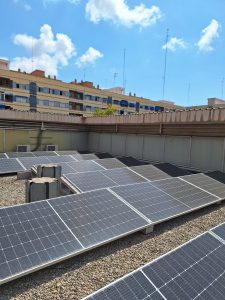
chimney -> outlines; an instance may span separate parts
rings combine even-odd
[[[129,92],[129,96],[131,96],[131,92]]]
[[[97,86],[97,89],[99,89],[99,83]]]
[[[21,72],[21,70],[22,69],[18,68],[18,72]]]
[[[136,93],[134,93],[134,97],[136,97]]]
[[[48,76],[49,80],[51,78],[49,74]]]
[[[54,80],[56,80],[56,76],[54,74]]]

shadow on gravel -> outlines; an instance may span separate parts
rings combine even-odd
[[[174,229],[186,224],[187,223],[201,217],[225,207],[225,202],[220,205],[216,204],[191,213],[160,224],[156,225],[153,232],[147,235],[145,235],[139,232],[110,243],[75,257],[49,267],[3,285],[0,289],[1,294],[0,299],[7,300],[17,296],[30,289],[35,299],[35,288],[68,272],[72,272],[78,270],[90,262],[101,259],[119,251],[140,243],[144,241],[158,236],[166,232]],[[202,227],[199,226],[199,234],[207,230],[206,226]]]

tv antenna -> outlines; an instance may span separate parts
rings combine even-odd
[[[166,44],[165,52],[164,65],[163,80],[162,96],[162,100],[164,100],[165,92],[166,75],[167,63],[167,58],[168,46],[169,30],[167,27],[166,34],[166,42],[165,46]]]
[[[115,72],[113,75],[113,87],[115,87],[116,77],[117,79],[118,73],[119,72]]]
[[[126,81],[126,48],[124,48],[123,63],[123,89],[125,95]]]
[[[223,76],[221,83],[221,96],[223,100],[224,92],[224,78]]]

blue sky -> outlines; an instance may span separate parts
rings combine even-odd
[[[163,72],[165,49],[166,29],[169,28],[167,66],[165,92],[165,99],[174,101],[178,104],[186,106],[201,104],[206,104],[208,97],[225,97],[225,82],[222,90],[222,82],[225,75],[225,0],[157,0],[22,0],[1,0],[1,23],[0,42],[0,57],[7,57],[11,62],[11,67],[15,69],[19,67],[23,70],[30,71],[36,67],[44,69],[51,75],[56,74],[58,78],[64,81],[81,80],[90,80],[104,88],[123,85],[123,52],[126,47],[126,93],[131,92],[141,96],[156,100],[162,99]]]

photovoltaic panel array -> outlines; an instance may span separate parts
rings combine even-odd
[[[122,162],[115,158],[107,158],[103,159],[98,159],[94,161],[96,162],[105,168],[107,169],[122,168],[127,166],[122,163]]]
[[[207,172],[206,175],[224,184],[225,184],[225,173],[224,173],[220,171],[210,171],[212,172]]]
[[[82,248],[80,244],[72,233],[68,229],[66,226],[51,207],[47,201],[39,201],[39,202],[4,208],[0,209],[0,284],[8,280],[25,273],[30,270],[34,270],[38,268],[72,253],[75,253]]]
[[[140,212],[153,223],[162,222],[162,221],[187,212],[191,208],[186,205],[175,199],[169,195],[155,187],[150,183],[146,182],[146,183],[135,184],[126,186],[122,186],[111,188],[115,193],[121,197],[127,202]]]
[[[148,165],[138,166],[130,167],[130,169],[145,177],[146,178],[151,181],[163,179],[170,178],[171,176],[164,172],[154,166],[150,164]]]
[[[23,171],[24,169],[23,167],[16,158],[4,159],[0,159],[0,174],[13,173],[20,171]]]
[[[89,300],[98,300],[102,299],[113,300],[118,299],[122,300],[167,299],[202,299],[214,299],[219,300],[224,299],[225,289],[225,262],[224,258],[225,254],[225,246],[223,242],[219,240],[217,236],[210,235],[210,232],[206,232],[191,241],[164,255],[135,271],[112,283],[84,299]]]
[[[48,159],[48,157],[22,157],[18,159],[22,164],[25,168],[26,169],[31,169],[33,166],[43,164],[48,164],[51,162]]]
[[[78,160],[94,160],[99,158],[94,154],[92,153],[88,154],[90,153],[86,154],[78,154],[80,153],[73,155],[75,159],[76,158]]]
[[[35,157],[34,153],[32,152],[7,152],[7,156],[10,158],[14,158],[25,157]]]
[[[114,169],[102,171],[101,173],[105,175],[115,182],[118,185],[125,185],[135,183],[148,181],[128,168],[117,168],[119,169]]]
[[[72,185],[79,189],[82,192],[100,189],[114,186],[118,185],[115,182],[108,177],[103,174],[99,171],[95,171],[97,172],[90,172],[78,173],[68,174],[64,175],[65,178],[70,181]]]
[[[48,160],[52,163],[61,164],[59,163],[68,162],[72,162],[77,161],[71,156],[73,155],[59,155],[61,156],[56,156],[48,157]]]
[[[35,151],[33,152],[36,157],[43,156],[57,156],[57,153],[53,151]]]
[[[154,186],[160,189],[169,195],[173,197],[184,204],[194,209],[195,208],[201,207],[211,203],[213,203],[219,199],[215,196],[210,194],[205,191],[198,188],[184,181],[179,178],[172,178],[170,179],[155,181],[151,183]]]
[[[173,177],[183,176],[186,175],[190,175],[191,173],[187,170],[183,169],[169,163],[158,163],[160,164],[155,164],[156,167],[169,175]]]
[[[136,159],[132,157],[118,157],[118,161],[119,160],[127,166],[129,167],[134,166],[136,166],[148,164],[150,163],[146,162]]]
[[[100,170],[104,170],[104,168],[98,164],[93,161],[89,160],[85,161],[83,161],[73,162],[71,161],[69,165],[73,168],[74,172],[72,173],[81,172],[96,171]]]
[[[108,190],[95,191],[95,192],[72,195],[26,204],[8,207],[0,209],[0,284],[11,280],[80,253],[97,246],[146,227],[150,224],[136,212]]]
[[[224,199],[225,197],[225,185],[222,183],[204,174],[200,173],[201,174],[196,174],[188,176],[184,176],[181,178],[188,182],[195,185],[195,186],[199,187],[208,192],[213,194],[222,199]]]
[[[58,214],[67,225],[82,244],[85,247],[90,247],[92,246],[114,238],[137,229],[148,225],[149,223],[142,218],[137,213],[111,193],[109,190],[101,190],[93,192],[75,195],[74,197],[68,196],[61,198],[57,198],[49,201],[52,206]]]
[[[5,158],[7,158],[5,154],[6,153],[0,153],[0,159]]]
[[[59,155],[74,155],[79,153],[75,150],[59,150],[61,151],[57,151],[55,152]]]

